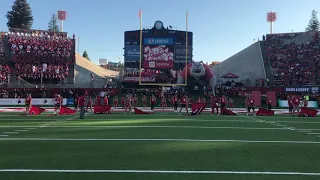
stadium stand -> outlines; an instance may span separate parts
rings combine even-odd
[[[59,35],[50,35],[46,32],[41,32],[38,34],[33,33],[13,32],[8,32],[8,44],[9,50],[11,54],[11,59],[15,66],[16,73],[23,79],[24,79],[30,83],[45,84],[53,84],[64,83],[68,74],[69,68],[69,64],[73,64],[72,51],[72,46],[74,46],[73,42],[65,36]]]
[[[266,50],[265,58],[266,64],[270,66],[273,80],[273,85],[278,86],[284,86],[307,85],[320,85],[319,77],[320,59],[320,55],[319,32],[305,32],[303,33],[295,33],[277,34],[267,35],[266,41],[264,43]]]
[[[4,46],[3,39],[1,36],[0,41],[0,83],[8,83],[9,77],[10,76],[8,76],[11,71],[9,66],[8,66],[5,56]]]

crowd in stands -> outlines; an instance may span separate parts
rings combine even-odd
[[[54,35],[50,35],[45,32],[35,33],[31,33],[11,32],[7,34],[8,40],[8,46],[12,55],[12,60],[15,65],[17,75],[23,79],[31,83],[50,83],[55,84],[64,82],[66,77],[68,74],[68,66],[74,62],[74,54],[72,51],[73,42],[65,36]]]
[[[268,34],[265,42],[267,53],[266,63],[267,63],[271,66],[273,75],[273,82],[275,86],[319,85],[320,83],[319,79],[320,75],[320,70],[319,72],[320,64],[320,53],[319,32],[308,32],[304,33],[277,34],[269,35]]]
[[[8,76],[11,71],[9,67],[6,62],[4,49],[4,45],[1,37],[0,39],[0,83],[7,83],[9,78]]]

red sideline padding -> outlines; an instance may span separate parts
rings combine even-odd
[[[29,112],[30,115],[39,115],[47,109],[42,108],[38,106],[32,106]]]
[[[110,114],[111,108],[111,106],[109,105],[95,105],[94,108],[94,114],[102,114],[106,113]]]
[[[151,113],[140,110],[136,108],[134,108],[135,114],[151,114]]]
[[[69,115],[77,113],[76,112],[76,111],[71,109],[64,106],[62,106],[60,110],[59,115]]]
[[[317,115],[318,111],[317,110],[308,108],[302,107],[300,112],[299,115],[299,116],[303,116],[314,117]]]
[[[265,109],[266,108],[259,108],[259,109],[256,113],[257,116],[274,116],[274,111]]]
[[[222,111],[223,115],[230,115],[234,116],[237,114],[232,111],[225,108],[223,108]]]

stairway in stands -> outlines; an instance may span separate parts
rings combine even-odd
[[[268,64],[266,60],[267,56],[266,48],[264,44],[264,41],[260,41],[259,44],[260,42],[261,51],[263,59],[264,66],[265,68],[266,76],[269,80],[271,86],[273,83],[273,78],[272,74],[271,65],[269,63]]]

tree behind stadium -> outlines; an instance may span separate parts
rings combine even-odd
[[[15,1],[12,7],[12,10],[7,12],[6,16],[8,20],[7,26],[10,28],[16,28],[29,29],[32,27],[33,21],[32,11],[30,6],[27,2],[27,0],[15,0]]]
[[[320,30],[319,26],[320,27],[319,21],[317,17],[317,14],[318,12],[314,10],[312,12],[311,18],[309,22],[308,27],[306,29],[307,32],[314,31],[318,31]]]
[[[48,24],[48,31],[51,32],[57,32],[61,31],[59,29],[58,23],[58,19],[56,14],[53,14],[51,17],[51,18]]]
[[[91,61],[88,55],[87,51],[84,51],[83,55],[82,56],[90,61]]]

